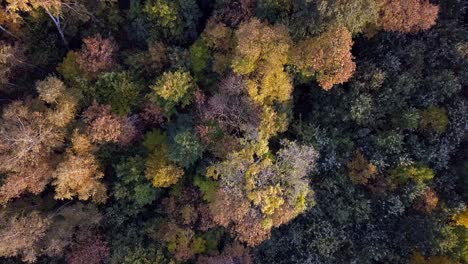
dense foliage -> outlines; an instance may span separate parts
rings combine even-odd
[[[466,4],[460,0],[156,0],[117,1],[9,0],[1,2],[0,17],[0,263],[67,263],[71,264],[108,263],[207,263],[468,263],[468,196],[466,190],[468,173],[468,37]]]

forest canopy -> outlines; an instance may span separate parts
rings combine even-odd
[[[0,5],[0,263],[136,264],[321,263],[412,263],[468,263],[468,70],[468,4],[460,0],[71,0],[5,0]]]

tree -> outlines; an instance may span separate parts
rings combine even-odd
[[[22,47],[18,44],[12,45],[4,42],[0,42],[0,91],[7,90],[8,92],[7,85],[11,85],[10,80],[16,75],[15,72],[24,61],[24,57]]]
[[[113,112],[121,116],[127,115],[138,103],[140,94],[140,87],[136,84],[135,84],[130,76],[127,72],[111,72],[109,73],[105,73],[99,76],[95,86],[95,94],[92,95],[99,103],[111,105]]]
[[[435,175],[434,171],[427,167],[420,165],[414,166],[400,166],[390,171],[390,177],[394,183],[399,184],[404,184],[411,180],[418,184],[422,184],[431,180]]]
[[[99,34],[94,37],[90,37],[83,39],[84,45],[80,51],[76,53],[76,61],[78,65],[80,70],[87,75],[92,78],[96,77],[101,72],[109,70],[114,64],[114,54],[117,50],[117,46],[113,40],[109,38],[105,39]]]
[[[230,27],[236,27],[242,22],[247,20],[254,16],[255,2],[254,0],[237,0],[233,1],[227,0],[217,0],[214,12],[214,17]]]
[[[252,257],[249,248],[244,246],[240,243],[234,242],[234,243],[226,245],[223,249],[222,253],[216,256],[200,256],[197,260],[197,264],[231,264],[238,263],[249,264],[253,263]]]
[[[1,10],[0,15],[0,20],[1,30],[7,33],[12,35],[12,33],[6,29],[9,27],[17,31],[19,26],[23,21],[22,13],[31,13],[37,9],[42,8],[48,12],[55,14],[60,14],[62,6],[61,1],[46,1],[48,2],[33,0],[22,0],[20,1],[10,2],[6,3],[5,8]]]
[[[344,26],[353,34],[362,32],[366,27],[376,25],[378,22],[380,7],[382,1],[378,0],[355,0],[351,1],[343,0],[334,0],[332,1],[320,0],[318,4],[318,8],[323,20],[323,24],[334,26]]]
[[[9,218],[4,215],[0,218],[2,223],[0,231],[0,256],[8,257],[19,256],[27,263],[32,263],[36,261],[38,253],[39,253],[37,248],[35,248],[35,244],[43,238],[50,224],[50,219],[41,215],[38,211],[33,211],[24,216],[16,215]]]
[[[417,198],[417,199],[414,205],[414,208],[419,211],[423,213],[430,214],[436,207],[438,203],[439,199],[437,195],[432,189],[428,188]]]
[[[181,165],[182,167],[187,168],[194,164],[198,159],[202,157],[203,147],[200,142],[198,138],[193,131],[189,130],[185,130],[177,133],[170,141],[169,148],[168,159],[176,163]]]
[[[256,102],[260,104],[271,104],[275,101],[283,102],[289,99],[292,91],[292,87],[290,78],[284,71],[284,66],[287,62],[288,58],[288,53],[291,45],[291,41],[286,27],[280,25],[272,26],[261,22],[257,19],[252,19],[241,24],[235,33],[236,45],[232,62],[231,67],[234,73],[248,77],[247,84],[249,96]]]
[[[151,203],[156,199],[158,192],[145,177],[145,161],[139,156],[127,158],[115,166],[115,172],[118,179],[113,189],[113,194],[117,200],[124,202],[131,202],[140,207],[144,206]]]
[[[94,101],[92,105],[85,110],[83,114],[85,123],[88,124],[87,131],[86,131],[92,141],[98,143],[112,142],[120,144],[124,146],[129,144],[136,136],[137,132],[131,118],[126,118],[113,114],[109,105],[100,105]]]
[[[164,40],[176,43],[185,43],[194,39],[197,31],[200,17],[201,16],[199,8],[195,0],[179,0],[175,1],[161,0],[146,1],[143,11],[148,20],[150,27],[150,39],[159,41]]]
[[[260,124],[261,110],[247,94],[247,88],[245,79],[240,76],[235,75],[231,75],[222,80],[219,86],[219,93],[214,95],[207,100],[207,103],[202,106],[200,110],[201,112],[200,117],[204,122],[216,121],[222,129],[232,134],[238,135],[242,133],[253,135],[259,126]]]
[[[446,109],[438,107],[432,106],[422,111],[421,116],[420,127],[425,130],[432,131],[430,130],[437,132],[435,133],[441,134],[445,132],[449,123],[449,121]]]
[[[367,185],[368,181],[375,177],[377,173],[377,167],[369,162],[360,151],[356,151],[352,160],[347,164],[349,175],[351,179],[354,184],[358,184]]]
[[[453,218],[457,225],[464,226],[466,228],[468,228],[468,211],[466,208],[465,210],[454,216]]]
[[[54,151],[62,146],[65,135],[65,128],[74,118],[76,105],[76,101],[70,93],[66,92],[63,83],[54,77],[50,77],[45,80],[37,83],[39,97],[51,103],[50,107],[43,106],[41,110],[34,110],[32,102],[26,103],[16,101],[7,106],[4,110],[0,127],[0,171],[8,175],[0,189],[0,200],[3,204],[27,191],[37,194],[41,192],[49,181],[54,162]]]
[[[173,72],[165,72],[157,82],[156,84],[151,87],[154,93],[150,94],[150,99],[154,102],[160,103],[168,114],[174,111],[175,106],[179,105],[183,108],[189,105],[192,101],[193,92],[195,91],[196,85],[194,81],[189,72],[180,70]]]
[[[53,257],[60,257],[64,256],[69,247],[75,244],[76,240],[75,235],[93,231],[101,224],[102,216],[97,207],[92,204],[85,205],[81,203],[75,203],[75,204],[59,208],[55,211],[48,214],[51,223],[45,235],[41,240],[37,242],[35,246],[39,251],[41,255]]]
[[[103,236],[99,234],[86,233],[80,235],[76,244],[72,248],[66,259],[68,264],[98,264],[103,262],[110,254],[110,250],[108,246],[108,243],[104,240]]]
[[[146,162],[146,167],[145,174],[148,179],[152,181],[154,187],[168,187],[178,182],[178,181],[184,174],[184,170],[180,168],[175,164],[168,160],[168,141],[166,133],[161,133],[161,131],[156,130],[150,132],[145,135],[145,142],[144,144],[147,149],[151,153],[148,158]]]
[[[55,187],[55,199],[72,199],[75,195],[81,200],[87,200],[91,198],[98,203],[103,203],[107,198],[106,189],[105,185],[101,182],[99,180],[104,177],[104,173],[101,171],[99,163],[95,156],[89,152],[89,148],[83,148],[83,145],[77,145],[84,143],[89,146],[89,139],[75,131],[72,140],[72,148],[68,150],[64,160],[58,165],[56,170],[53,175],[54,180],[53,184]]]
[[[305,39],[299,42],[293,49],[291,59],[293,64],[297,66],[302,73],[309,76],[315,74],[320,85],[324,90],[329,90],[336,84],[340,84],[349,80],[354,72],[356,67],[351,52],[353,42],[351,34],[345,27],[332,27],[318,37]]]
[[[439,10],[439,6],[431,4],[428,0],[385,0],[382,8],[380,22],[383,29],[389,31],[397,31],[407,33],[413,33],[426,30],[435,25],[438,17]]]
[[[237,239],[251,246],[256,246],[270,236],[271,229],[288,222],[297,216],[310,206],[315,205],[312,196],[312,191],[309,186],[307,175],[315,166],[315,162],[319,154],[310,146],[301,146],[294,142],[283,141],[281,149],[277,153],[275,164],[268,156],[255,161],[251,150],[247,149],[232,154],[223,162],[208,167],[206,175],[218,180],[220,188],[217,192],[216,197],[210,204],[210,208],[214,221],[218,224],[228,228],[236,235]],[[232,208],[226,211],[225,208]]]

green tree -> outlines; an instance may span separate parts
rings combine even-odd
[[[123,202],[130,202],[140,207],[150,204],[156,199],[158,192],[145,177],[145,164],[144,159],[139,156],[125,158],[119,163],[115,165],[115,172],[118,179],[114,186],[113,195],[119,200]]]
[[[103,104],[111,104],[113,112],[123,116],[127,115],[137,104],[140,98],[140,86],[133,81],[130,75],[126,72],[111,72],[100,75],[96,83],[92,97],[100,103]]]

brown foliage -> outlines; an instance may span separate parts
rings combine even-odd
[[[205,28],[202,34],[203,37],[206,41],[208,46],[213,49],[218,51],[225,52],[229,50],[231,41],[232,34],[232,30],[223,23],[219,23],[214,19],[209,19]]]
[[[92,204],[83,205],[82,203],[77,203],[70,206],[60,208],[52,214],[51,218],[52,222],[45,236],[38,244],[38,246],[41,250],[41,255],[54,256],[63,256],[66,249],[74,243],[74,238],[77,233],[82,233],[92,231],[96,228],[101,221],[102,217],[96,207]]]
[[[56,147],[60,146],[63,142],[64,135],[62,130],[49,123],[47,119],[47,113],[32,111],[28,106],[21,102],[17,101],[6,107],[3,114],[3,124],[0,125],[0,161],[0,171],[9,171],[17,169],[24,165],[38,163],[38,157],[47,155]]]
[[[41,216],[38,212],[34,211],[25,216],[14,216],[10,218],[4,216],[4,214],[0,215],[0,226],[2,227],[0,230],[0,256],[8,257],[19,256],[21,257],[23,261],[30,263],[35,262],[38,254],[38,250],[35,246],[36,243],[43,238],[50,224],[50,220],[48,218]]]
[[[83,41],[84,45],[80,51],[76,53],[76,60],[79,66],[80,70],[87,74],[91,77],[95,77],[99,73],[105,71],[109,69],[113,66],[114,62],[114,54],[117,50],[117,46],[112,39],[104,39],[99,34],[94,37],[85,38]]]
[[[167,59],[166,57],[167,47],[161,42],[157,42],[150,44],[148,48],[150,65],[153,70],[158,71],[162,70],[165,64]]]
[[[237,198],[234,196],[227,193],[222,189],[219,189],[214,200],[210,205],[210,209],[215,223],[230,229],[235,235],[238,240],[246,243],[250,246],[256,246],[270,237],[270,229],[263,226],[263,219],[261,213],[250,207],[250,202],[247,200]],[[229,211],[225,209],[229,207]]]
[[[104,259],[110,255],[110,250],[108,244],[104,239],[102,235],[94,233],[89,232],[82,234],[78,237],[78,241],[72,248],[66,259],[68,264],[98,264],[102,263]]]
[[[120,136],[122,129],[122,123],[120,119],[117,115],[112,114],[110,105],[101,105],[93,101],[93,104],[89,107],[86,110],[83,114],[84,120],[88,125],[87,132],[93,142],[103,143],[104,142],[117,142]]]
[[[32,105],[17,101],[7,106],[4,110],[0,127],[0,172],[6,173],[7,177],[4,183],[0,188],[0,203],[4,204],[13,198],[17,197],[27,191],[37,194],[41,192],[49,181],[54,160],[53,155],[53,151],[61,146],[64,140],[64,131],[65,127],[72,119],[76,105],[74,99],[70,97],[67,101],[62,97],[58,102],[56,109],[52,109],[42,106],[38,107],[43,111],[34,111]]]
[[[197,264],[235,264],[240,263],[245,264],[249,264],[253,263],[251,254],[250,249],[240,244],[240,243],[235,242],[226,246],[221,254],[216,256],[200,256],[197,260]]]
[[[150,126],[155,125],[159,125],[163,123],[164,121],[164,111],[161,107],[154,103],[146,101],[143,105],[142,111],[140,114],[140,116],[146,125]]]
[[[124,118],[112,113],[110,105],[100,105],[93,101],[93,104],[85,110],[83,114],[85,123],[88,123],[87,132],[93,142],[100,143],[111,142],[118,143],[125,146],[129,144],[137,135],[137,131],[134,123],[136,123],[136,117]]]
[[[254,133],[260,123],[261,108],[252,101],[246,93],[246,87],[243,78],[239,76],[231,75],[221,82],[218,95],[216,94],[208,99],[204,109],[202,111],[203,119],[208,120],[213,120],[217,121],[221,128],[229,133],[239,134],[240,133]]]
[[[214,14],[217,20],[219,20],[231,27],[235,27],[236,26],[243,21],[248,19],[254,15],[255,4],[255,0],[236,0],[232,1],[229,1],[219,9]]]
[[[2,86],[9,84],[9,80],[11,80],[16,74],[17,76],[16,70],[21,64],[24,59],[23,51],[18,44],[12,45],[2,42],[0,42],[0,91],[5,87]]]
[[[438,17],[439,6],[433,5],[427,0],[386,0],[382,8],[380,22],[383,29],[389,31],[397,31],[407,33],[413,33],[426,30],[435,25]]]
[[[354,184],[359,184],[366,185],[370,179],[374,178],[377,173],[377,167],[369,162],[360,151],[356,151],[352,160],[347,164],[349,175],[351,179]]]
[[[37,160],[38,164],[36,165],[25,165],[18,169],[14,172],[10,172],[0,188],[0,204],[4,204],[8,203],[12,199],[18,197],[25,192],[29,192],[35,194],[39,194],[43,191],[50,180],[53,169],[50,161],[46,157],[42,157]]]
[[[366,186],[370,191],[377,194],[384,193],[385,191],[390,189],[394,187],[390,180],[382,175],[383,174],[377,174],[376,176],[371,179],[369,179],[369,181]]]
[[[344,27],[334,27],[329,29],[318,37],[306,39],[298,43],[294,49],[291,57],[292,61],[300,70],[309,75],[316,73],[318,82],[323,89],[327,90],[331,89],[333,85],[343,83],[349,80],[353,74],[356,68],[351,51],[353,43],[351,33]]]
[[[430,213],[435,209],[437,205],[439,200],[437,195],[432,189],[428,188],[417,198],[417,199],[414,205],[414,208],[419,211],[423,213],[429,214]]]

